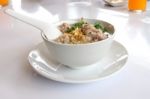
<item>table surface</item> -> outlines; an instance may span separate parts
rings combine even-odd
[[[66,4],[65,0],[27,0],[11,0],[9,6],[5,7],[0,10],[0,73],[0,98],[3,99],[82,99],[83,97],[87,99],[146,99],[150,99],[150,2],[147,6],[147,11],[142,13],[138,13],[128,12],[126,5],[121,7],[109,7],[105,6],[103,2],[98,0],[93,0],[91,5],[84,5],[76,4],[78,5]],[[34,72],[29,63],[27,59],[29,52],[38,44],[42,41],[39,30],[29,25],[15,19],[7,15],[3,11],[8,8],[25,13],[43,21],[47,20],[51,14],[58,15],[60,19],[85,17],[88,18],[95,18],[105,20],[111,23],[115,26],[116,31],[115,40],[124,45],[130,55],[124,69],[116,75],[109,78],[91,83],[85,84],[70,84],[62,83],[50,80],[43,77]]]

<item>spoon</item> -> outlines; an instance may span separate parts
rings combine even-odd
[[[5,12],[7,14],[21,21],[31,25],[37,28],[43,32],[48,40],[56,38],[56,36],[62,34],[56,26],[51,22],[47,23],[49,22],[44,22],[33,18],[21,13],[15,11],[10,9],[6,9]],[[52,34],[55,34],[54,37]],[[52,18],[53,20],[55,19],[53,18]],[[50,33],[51,32],[51,35]]]

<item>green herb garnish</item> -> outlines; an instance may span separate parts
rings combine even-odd
[[[79,22],[72,24],[71,28],[70,28],[65,32],[69,33],[76,29],[77,28],[81,28],[84,23],[85,25],[85,22],[82,18]]]
[[[76,29],[73,27],[70,28],[65,31],[68,33],[69,33],[73,31],[74,30]]]
[[[100,22],[96,22],[95,24],[94,22],[94,27],[97,29],[101,29],[103,33],[106,32],[107,32],[107,30]]]
[[[81,28],[84,23],[85,23],[84,20],[80,20],[80,21],[74,24],[73,24],[72,28],[73,26],[76,30],[76,28]]]

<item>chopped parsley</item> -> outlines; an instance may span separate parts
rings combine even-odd
[[[107,30],[100,22],[96,22],[95,21],[94,26],[96,29],[101,29],[103,33],[104,32],[107,32]]]

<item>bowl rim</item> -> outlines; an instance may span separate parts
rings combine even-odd
[[[113,34],[109,37],[103,40],[90,43],[86,43],[76,44],[65,44],[59,43],[55,41],[51,40],[48,39],[44,33],[43,29],[41,32],[41,34],[42,38],[47,41],[51,43],[56,45],[67,46],[85,46],[97,44],[108,41],[109,40],[113,39],[116,33],[115,34],[115,29],[113,25],[110,23],[106,21],[97,19],[83,18],[86,20],[96,20],[94,21],[98,20],[96,21],[101,21],[106,23],[112,26],[113,30],[114,30]],[[74,19],[70,19],[57,22],[58,24],[62,22],[65,22],[68,21],[66,22],[71,21],[75,21],[80,19],[81,18],[78,18]]]

